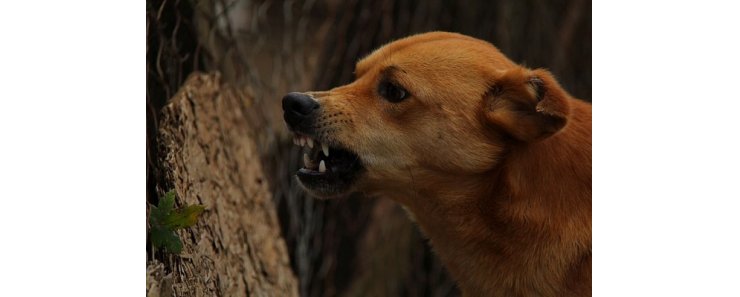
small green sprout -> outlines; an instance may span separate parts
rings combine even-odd
[[[158,206],[152,206],[149,219],[150,227],[150,238],[153,245],[158,248],[163,248],[172,253],[180,253],[182,250],[182,242],[175,230],[189,227],[195,224],[200,215],[204,211],[204,207],[200,205],[192,205],[183,207],[178,209],[174,209],[175,195],[174,189],[165,194],[165,196],[159,200]]]

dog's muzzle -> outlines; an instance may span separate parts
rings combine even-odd
[[[306,189],[316,196],[323,197],[334,197],[349,191],[352,186],[364,169],[359,156],[347,149],[340,143],[332,139],[332,136],[317,130],[316,125],[321,113],[320,104],[310,96],[302,93],[292,92],[283,97],[282,104],[284,115],[284,119],[290,130],[294,133],[293,142],[300,147],[303,154],[304,167],[299,169],[296,175],[301,184]]]

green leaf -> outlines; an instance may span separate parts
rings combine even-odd
[[[175,194],[173,190],[166,193],[164,197],[160,198],[158,206],[153,208],[152,211],[153,216],[155,216],[159,219],[165,218],[170,214],[174,207],[175,198]]]
[[[204,211],[204,207],[200,205],[191,205],[175,211],[168,216],[164,222],[164,225],[172,229],[177,229],[189,227],[195,224],[200,214]]]
[[[164,249],[173,253],[180,253],[182,249],[182,242],[179,237],[174,231],[178,229],[190,227],[196,223],[200,215],[204,211],[204,207],[200,205],[192,205],[177,209],[174,209],[175,199],[175,191],[169,191],[159,201],[158,206],[152,206],[149,219],[150,227],[150,238],[153,246]]]
[[[172,230],[165,228],[158,228],[152,227],[150,231],[150,236],[152,244],[156,247],[163,248],[172,253],[180,253],[182,250],[182,243],[178,235]]]

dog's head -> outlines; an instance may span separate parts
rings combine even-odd
[[[353,191],[374,192],[406,188],[432,177],[457,176],[485,173],[495,168],[513,146],[542,140],[557,132],[566,124],[569,111],[567,95],[546,70],[530,70],[513,63],[489,43],[459,34],[436,32],[407,37],[382,47],[357,63],[355,82],[323,92],[290,93],[283,98],[284,120],[295,134],[294,143],[306,147],[305,166],[296,173],[302,185],[315,196],[330,197]]]

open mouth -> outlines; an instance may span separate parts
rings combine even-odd
[[[335,196],[349,191],[351,186],[363,168],[358,156],[349,150],[333,145],[322,143],[308,135],[295,133],[293,140],[294,144],[303,147],[303,163],[304,167],[299,169],[296,175],[303,186],[317,196]]]

